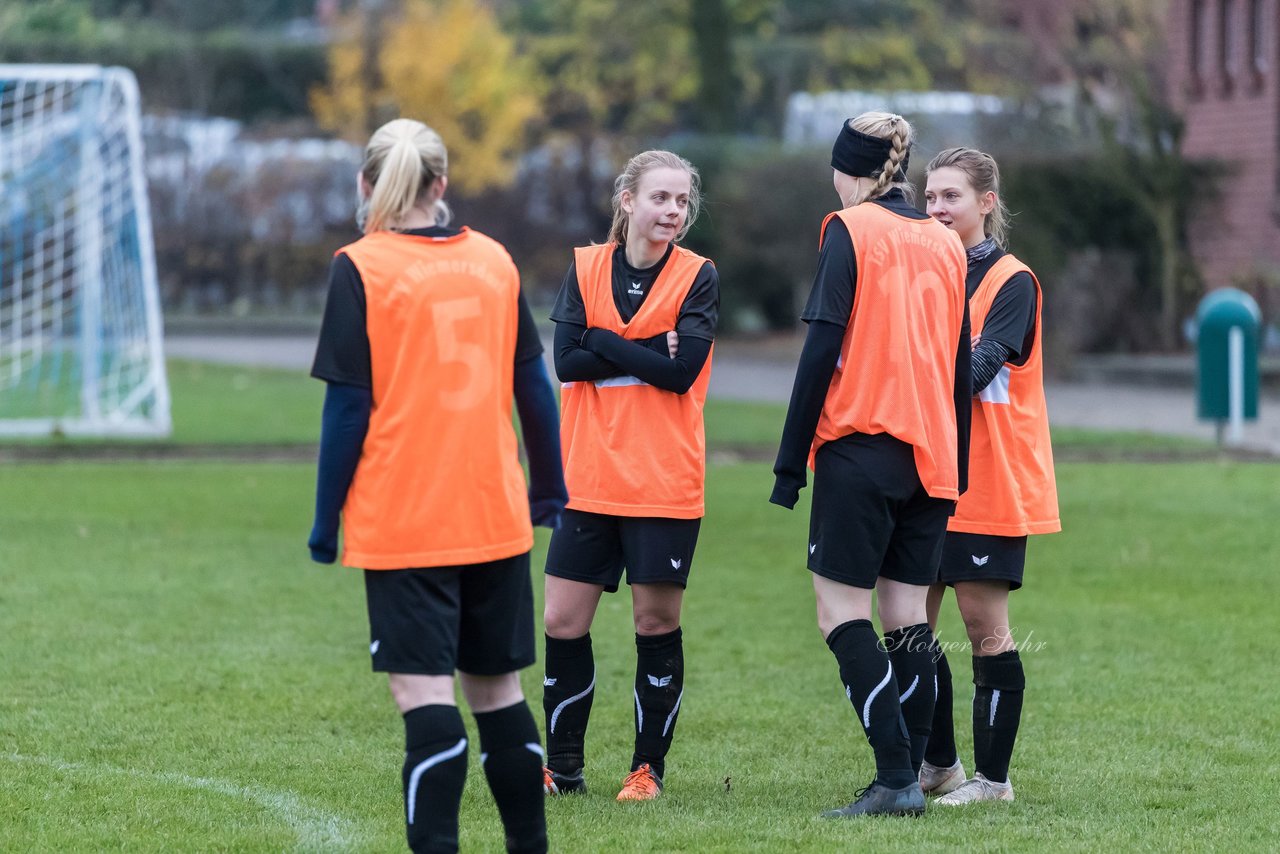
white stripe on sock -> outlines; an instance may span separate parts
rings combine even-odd
[[[635,699],[637,722],[636,721],[637,733],[642,732],[643,728],[643,713],[637,690],[633,688],[633,695]]]
[[[464,753],[467,746],[467,738],[462,738],[454,747],[431,756],[419,763],[411,772],[406,800],[407,800],[407,821],[410,825],[414,824],[416,801],[416,793],[421,776],[431,768],[440,763],[454,758]]]
[[[869,717],[870,708],[872,703],[878,694],[887,686],[893,675],[892,666],[890,665],[884,678],[870,694],[864,704],[862,719],[863,717],[864,728],[869,728],[870,724]]]
[[[994,727],[994,721],[996,716],[999,699],[1001,693],[999,689],[992,689],[992,694],[988,727]]]
[[[546,755],[539,743],[525,743],[524,747],[537,755],[545,762]],[[489,756],[487,752],[480,753],[480,760],[482,765],[486,763]]]
[[[667,719],[663,729],[662,734],[665,738],[679,709],[683,694],[683,688],[677,698],[676,704]]]
[[[913,681],[905,693],[900,696],[900,703],[905,702],[914,692],[918,686],[919,680],[919,676],[918,674],[914,677]]]
[[[549,724],[549,732],[554,734],[557,721],[562,711],[569,705],[584,698],[591,693],[594,687],[595,679],[595,673],[593,669],[593,675],[590,684],[580,693],[569,698],[557,705],[551,717]]]

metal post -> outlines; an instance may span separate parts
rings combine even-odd
[[[1232,326],[1228,331],[1228,406],[1229,418],[1228,443],[1234,446],[1239,446],[1243,440],[1244,398],[1244,332],[1240,326]]]
[[[86,128],[81,133],[75,192],[76,240],[76,283],[79,298],[81,407],[78,420],[96,427],[102,423],[103,329],[103,251],[104,233],[103,186],[106,177],[100,147],[102,137],[91,129],[99,126],[105,87],[101,80],[84,84],[87,91],[79,111]]]

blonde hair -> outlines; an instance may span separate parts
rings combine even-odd
[[[896,175],[906,160],[914,139],[914,131],[906,119],[896,114],[872,110],[848,120],[847,125],[852,130],[878,138],[888,140],[891,144],[891,151],[885,163],[873,177],[875,182],[865,200],[871,200],[884,195],[892,189],[901,189],[909,200],[914,202],[915,188],[909,182],[896,180]]]
[[[997,163],[991,155],[976,149],[957,147],[942,151],[929,162],[925,173],[948,167],[955,168],[964,173],[973,189],[980,195],[989,192],[995,193],[995,206],[984,218],[984,234],[994,239],[1001,248],[1005,248],[1010,214],[1000,194],[1000,177]]]
[[[631,158],[615,181],[612,203],[612,222],[607,241],[625,245],[630,216],[622,207],[622,196],[625,191],[634,197],[644,174],[654,169],[667,168],[682,170],[690,175],[690,189],[686,218],[683,226],[674,238],[676,243],[687,234],[698,215],[701,202],[700,177],[696,168],[688,161],[676,154],[663,150],[649,150],[636,155]]]
[[[429,127],[415,120],[402,118],[388,122],[376,130],[365,147],[361,173],[371,189],[369,197],[361,203],[358,219],[363,233],[395,229],[402,220],[430,194],[437,179],[447,174],[447,150],[441,137]],[[433,209],[436,225],[447,225],[452,215],[443,199],[436,199]]]

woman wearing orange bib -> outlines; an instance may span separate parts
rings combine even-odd
[[[806,458],[815,474],[807,563],[813,575],[819,627],[837,661],[842,683],[875,754],[876,778],[846,806],[822,814],[827,818],[921,814],[926,806],[917,778],[933,713],[934,691],[933,639],[925,616],[925,596],[936,575],[948,518],[965,486],[969,384],[969,339],[964,291],[964,252],[955,235],[913,207],[905,177],[912,131],[903,117],[878,111],[847,121],[832,150],[833,181],[844,207],[824,220],[817,276],[802,318],[809,324],[775,467],[774,503],[793,508],[806,481]],[[870,621],[873,591],[884,635],[877,634]]]
[[[929,593],[929,624],[935,625],[946,586],[953,586],[971,645],[975,691],[972,710],[976,774],[968,781],[956,751],[952,713],[952,679],[946,656],[938,648],[938,701],[920,781],[925,792],[940,795],[938,805],[955,805],[992,800],[1014,800],[1008,770],[1023,702],[1024,672],[1009,626],[1008,593],[1021,587],[1028,535],[1060,531],[1055,479],[1043,383],[1039,283],[1030,269],[1004,250],[1007,213],[999,194],[999,171],[993,157],[974,149],[952,148],[937,155],[929,165],[926,198],[929,214],[959,235],[967,252],[967,284],[972,322],[973,387],[970,486],[949,523],[938,582]]]
[[[344,534],[342,562],[364,570],[373,670],[386,672],[406,730],[402,779],[407,840],[413,852],[457,851],[459,807],[467,772],[469,738],[455,701],[454,674],[475,717],[482,765],[503,821],[507,851],[546,852],[547,845],[541,777],[542,754],[535,720],[522,693],[517,671],[534,663],[535,645],[529,556],[535,524],[554,526],[566,499],[560,460],[554,395],[542,359],[542,347],[512,260],[500,243],[470,228],[448,228],[449,212],[442,199],[447,183],[447,154],[440,136],[422,123],[400,118],[381,127],[368,143],[358,178],[362,238],[336,252],[312,375],[326,381],[314,526],[308,543],[315,561],[334,562],[340,525]],[[514,395],[532,474],[527,492],[512,421]]]
[[[609,243],[578,248],[554,308],[556,370],[562,383],[562,449],[570,502],[550,543],[546,566],[544,706],[548,752],[543,788],[550,795],[584,791],[584,742],[596,685],[590,631],[602,593],[616,591],[624,569],[632,592],[637,655],[634,700],[636,734],[630,774],[626,776],[617,800],[646,800],[658,797],[683,693],[684,668],[680,612],[703,511],[705,448],[702,413],[718,316],[718,280],[713,263],[677,245],[697,217],[700,178],[691,164],[669,151],[647,151],[632,158],[616,181]]]

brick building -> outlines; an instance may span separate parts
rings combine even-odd
[[[1208,287],[1232,284],[1280,287],[1280,0],[1170,0],[1167,32],[1169,96],[1186,121],[1184,153],[1191,158],[1208,157],[1222,160],[1233,168],[1225,184],[1222,204],[1210,215],[1203,216],[1192,234],[1193,249]]]

